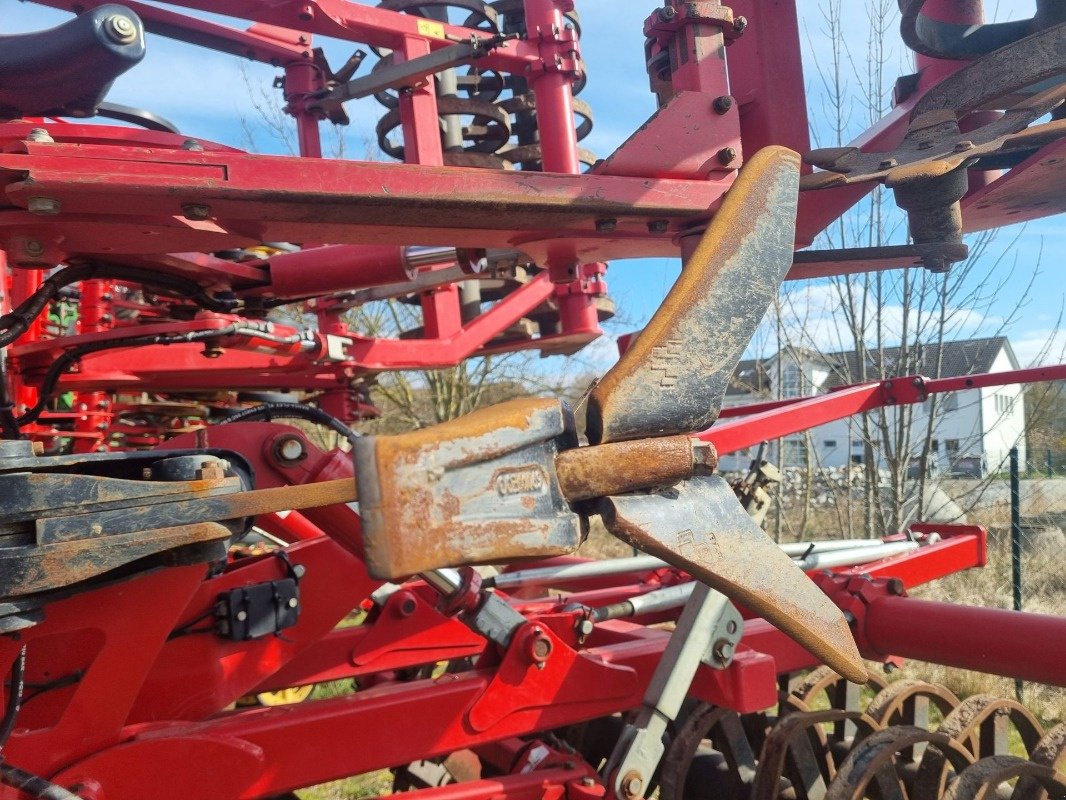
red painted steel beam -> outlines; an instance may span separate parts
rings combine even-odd
[[[945,537],[941,541],[923,545],[920,549],[873,563],[847,568],[833,569],[834,574],[845,576],[868,576],[874,578],[894,578],[900,580],[906,588],[912,588],[970,568],[981,567],[987,565],[987,531],[979,526],[925,523],[919,523],[908,526],[914,533],[921,534],[937,533]]]
[[[927,601],[903,597],[884,596],[871,602],[863,620],[860,637],[871,651],[879,654],[899,656],[1030,681],[1066,687],[1066,618],[1046,615]]]
[[[13,216],[0,237],[18,261],[22,238],[33,234],[54,250],[50,258],[73,252],[152,252],[137,228],[151,218],[169,226],[168,250],[209,250],[205,240],[235,241],[321,241],[362,244],[426,244],[514,248],[540,259],[569,257],[585,263],[609,258],[678,254],[672,237],[690,222],[707,219],[730,184],[725,179],[700,181],[524,172],[251,155],[218,151],[147,150],[57,143],[45,147],[26,144],[27,153],[0,153],[0,170],[10,205],[25,208],[31,196],[56,199],[64,213],[54,218]],[[192,210],[210,217],[198,223],[183,222],[196,246],[178,247],[182,228],[173,226]],[[596,231],[597,220],[617,219],[614,231]],[[71,229],[69,215],[94,224]],[[648,223],[664,221],[666,230],[649,233]]]
[[[723,409],[720,418],[742,417],[719,423],[695,436],[699,439],[713,443],[719,453],[730,453],[772,439],[795,433],[850,416],[883,407],[923,402],[930,394],[1023,383],[1040,382],[1066,379],[1066,364],[1045,367],[935,379],[928,379],[918,375],[892,378],[876,383],[857,384],[833,390],[827,394],[759,403]]]
[[[832,421],[875,409],[884,405],[881,384],[865,384],[824,395],[815,396],[748,416],[742,419],[724,422],[696,435],[697,439],[712,443],[720,454],[735,452],[767,440],[784,436]]]

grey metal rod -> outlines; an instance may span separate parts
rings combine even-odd
[[[920,545],[916,542],[897,542],[868,547],[855,548],[851,550],[842,550],[819,553],[814,553],[807,557],[797,561],[797,565],[805,571],[857,565],[876,561],[910,552],[918,549]]]
[[[492,580],[492,585],[499,589],[509,589],[582,579],[658,569],[667,566],[666,562],[652,556],[641,555],[632,557],[609,560],[593,561],[557,567],[537,568],[496,575]]]
[[[871,547],[883,544],[882,539],[853,539],[851,540],[836,540],[801,542],[781,544],[781,548],[788,556],[804,556],[810,553],[819,553],[840,550],[846,550],[861,547]]]

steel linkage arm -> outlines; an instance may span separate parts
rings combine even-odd
[[[848,616],[861,652],[868,658],[886,661],[892,655],[1057,686],[1066,686],[1066,617],[1062,617],[907,598],[903,583],[896,578],[874,579],[864,576],[821,575],[813,578]]]
[[[734,407],[723,410],[721,417],[742,417],[721,422],[695,436],[699,441],[712,443],[719,454],[735,452],[762,442],[806,430],[857,414],[892,406],[922,403],[932,394],[1022,383],[1052,381],[1066,378],[1066,364],[1053,366],[934,379],[925,378],[919,375],[891,378],[878,382],[848,386],[820,395]]]

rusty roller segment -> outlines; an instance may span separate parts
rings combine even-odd
[[[728,483],[718,475],[697,476],[660,491],[605,497],[596,506],[611,533],[644,551],[656,555],[763,616],[849,680],[862,683],[869,678],[849,628],[839,609],[803,573],[742,509]]]
[[[799,154],[782,147],[768,147],[755,154],[742,170],[662,305],[630,348],[594,389],[589,398],[586,429],[590,442],[597,443],[676,434],[705,429],[716,420],[730,376],[792,264],[799,179]]]

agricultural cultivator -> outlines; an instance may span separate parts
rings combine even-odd
[[[848,148],[810,150],[795,2],[667,2],[646,17],[646,60],[657,111],[613,153],[600,160],[580,145],[593,126],[580,47],[581,22],[572,0],[180,0],[170,5],[39,0],[75,16],[55,29],[0,38],[1,287],[0,346],[0,670],[5,676],[0,724],[0,797],[100,800],[281,800],[308,786],[389,768],[395,788],[428,800],[636,800],[640,798],[1037,798],[1066,796],[1066,726],[1047,730],[1019,703],[905,680],[886,685],[874,669],[907,657],[1066,687],[1066,619],[912,599],[910,588],[986,563],[986,532],[977,526],[920,523],[887,538],[775,545],[762,531],[767,479],[758,469],[734,486],[716,472],[717,457],[832,420],[965,388],[1063,378],[1062,366],[931,381],[915,375],[736,410],[720,408],[729,377],[784,280],[904,268],[946,271],[968,253],[962,234],[1066,211],[1066,3],[1038,0],[1032,20],[985,24],[978,0],[900,0],[902,39],[915,53],[917,71],[898,80],[893,111]],[[377,414],[368,392],[378,374],[521,350],[570,355],[598,337],[614,310],[605,279],[609,259],[681,256],[683,272],[649,323],[575,411],[556,398],[516,399],[434,427],[392,436],[356,436],[351,425]],[[159,115],[113,103],[107,90],[160,36],[270,64],[299,136],[299,157],[257,155],[187,135]],[[818,234],[880,183],[890,188],[908,218],[911,245],[812,251]],[[399,164],[322,158],[322,123],[346,124],[352,99],[379,100],[378,145]],[[349,311],[387,299],[418,307],[420,324],[389,339],[351,328]],[[572,556],[593,517],[644,554],[601,563]],[[342,680],[355,690],[327,697],[275,693]],[[341,445],[322,450],[305,422],[335,430]],[[320,43],[368,49],[332,64]],[[283,323],[273,310],[296,303],[299,322]]]

